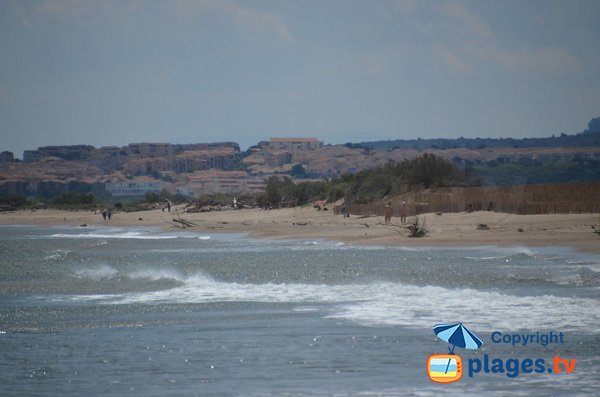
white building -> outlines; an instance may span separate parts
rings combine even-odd
[[[142,196],[147,193],[152,192],[160,192],[168,185],[164,182],[160,181],[152,181],[148,182],[140,181],[126,181],[124,182],[118,182],[106,183],[105,188],[113,196]]]

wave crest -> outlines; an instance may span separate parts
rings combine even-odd
[[[89,268],[79,269],[75,271],[75,275],[79,278],[91,279],[97,281],[114,278],[119,273],[116,269],[108,265],[100,265],[95,267]]]

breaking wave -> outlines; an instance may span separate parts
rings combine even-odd
[[[76,277],[81,278],[90,279],[96,281],[104,280],[113,278],[119,273],[116,269],[108,265],[101,265],[93,267],[75,270]]]
[[[105,304],[179,304],[219,302],[297,303],[301,306],[322,303],[325,317],[349,320],[366,326],[389,325],[420,328],[441,322],[468,320],[470,324],[479,328],[512,329],[518,328],[539,329],[547,328],[567,330],[595,327],[600,320],[596,299],[551,296],[517,296],[491,291],[482,291],[470,289],[454,289],[436,286],[417,286],[398,283],[382,282],[366,284],[350,284],[328,285],[324,284],[272,283],[256,284],[218,281],[201,272],[186,277],[171,269],[133,271],[127,275],[131,278],[166,279],[179,281],[183,284],[176,287],[157,291],[133,292],[121,294],[85,295],[66,295],[56,299],[74,301],[92,301]],[[112,277],[116,271],[109,267],[103,267],[84,273],[89,277]]]

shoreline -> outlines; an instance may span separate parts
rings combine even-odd
[[[408,231],[400,225],[400,218],[392,218],[391,225],[385,225],[382,216],[342,218],[331,211],[318,211],[310,206],[270,210],[250,209],[217,211],[200,213],[180,214],[183,219],[195,223],[198,227],[182,229],[173,226],[172,219],[178,217],[175,210],[182,211],[182,206],[175,206],[170,213],[154,210],[125,213],[116,211],[110,221],[103,221],[101,216],[88,211],[44,210],[24,210],[0,213],[0,225],[78,226],[141,227],[158,227],[164,230],[233,233],[244,233],[253,238],[278,239],[321,239],[361,245],[433,247],[457,247],[495,245],[502,246],[527,246],[536,247],[551,246],[572,247],[585,253],[600,253],[600,235],[593,232],[592,226],[598,222],[598,214],[569,214],[519,215],[482,211],[469,213],[421,214],[418,219],[424,219],[428,230],[427,236],[419,238],[408,237]],[[487,229],[477,229],[480,224],[486,225]],[[415,217],[407,217],[409,222]]]

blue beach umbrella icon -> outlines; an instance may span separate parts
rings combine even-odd
[[[438,324],[433,327],[433,331],[439,338],[453,345],[451,350],[449,346],[448,348],[450,354],[454,354],[454,348],[457,346],[467,349],[477,349],[483,345],[482,340],[460,323],[456,324]],[[446,367],[445,373],[447,373],[451,362],[450,358]]]
[[[452,344],[452,349],[448,348],[451,355],[454,354],[454,349],[456,346],[467,349],[477,349],[483,345],[483,343],[481,339],[468,329],[461,323],[456,324],[438,324],[433,327],[434,333],[441,339],[451,344]]]

